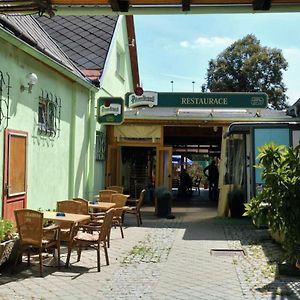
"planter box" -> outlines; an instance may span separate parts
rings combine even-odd
[[[11,254],[12,254],[15,247],[15,245],[18,239],[13,239],[11,240],[10,240],[0,243],[0,266],[2,265],[10,259]]]

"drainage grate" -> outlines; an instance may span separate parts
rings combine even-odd
[[[244,250],[240,249],[211,249],[210,254],[214,256],[245,256],[245,254]]]

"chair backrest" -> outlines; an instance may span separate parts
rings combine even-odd
[[[112,221],[115,213],[115,209],[114,208],[110,208],[105,214],[101,228],[99,236],[99,240],[102,241],[107,241],[107,239],[109,236],[110,230],[112,225]]]
[[[116,204],[116,207],[121,207],[125,206],[127,200],[127,196],[123,194],[119,193],[115,194],[112,194],[111,197],[111,202]]]
[[[81,209],[82,205],[78,201],[72,200],[62,200],[57,202],[57,211],[67,213],[80,214]]]
[[[110,190],[114,190],[121,194],[123,193],[124,189],[122,186],[108,186],[107,189]]]
[[[34,210],[28,209],[21,209],[19,210],[15,210],[14,212],[21,245],[30,245],[38,247],[42,247],[43,225],[43,213]]]
[[[88,200],[81,198],[73,198],[73,200],[79,202],[81,206],[80,210],[80,214],[88,215],[89,213],[88,204]]]
[[[137,211],[139,211],[144,201],[146,192],[146,189],[143,189],[140,194],[139,201],[137,203],[136,207]]]
[[[114,190],[100,190],[99,193],[99,201],[102,202],[111,202],[111,196],[112,194],[116,194],[118,192]]]

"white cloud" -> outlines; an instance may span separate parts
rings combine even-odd
[[[228,46],[234,42],[235,41],[230,38],[226,37],[205,37],[201,36],[199,37],[193,41],[182,41],[180,42],[180,46],[183,48],[191,48],[191,49],[203,47],[224,47]]]
[[[180,44],[181,47],[184,48],[189,48],[190,47],[190,43],[187,41],[181,41]]]

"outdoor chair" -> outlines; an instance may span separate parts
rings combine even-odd
[[[89,214],[88,202],[89,201],[83,198],[73,198],[72,200],[80,203],[81,206],[80,207],[79,213],[85,215]]]
[[[22,209],[14,211],[16,222],[20,240],[20,245],[15,263],[15,266],[23,252],[27,251],[27,263],[30,267],[30,254],[31,250],[38,250],[39,258],[40,276],[43,277],[43,272],[42,251],[45,251],[51,248],[53,249],[57,249],[58,261],[58,267],[60,267],[59,263],[60,259],[60,227],[56,225],[52,225],[43,228],[43,213],[34,210],[28,209]]]
[[[93,225],[79,225],[77,228],[76,233],[72,239],[68,252],[66,264],[66,268],[69,266],[71,253],[73,248],[76,247],[78,248],[77,262],[79,262],[81,257],[81,253],[82,247],[91,247],[97,251],[97,269],[100,273],[100,251],[101,245],[104,249],[106,261],[106,264],[109,265],[108,249],[107,240],[108,242],[109,232],[112,224],[112,220],[114,215],[114,208],[108,210],[105,215],[101,226]]]
[[[80,202],[73,200],[63,200],[57,202],[57,211],[60,212],[77,214],[81,214],[80,213],[82,209],[82,205]],[[62,222],[64,223],[60,223],[61,231],[61,241],[69,242],[72,234],[73,224],[74,223]]]
[[[107,190],[100,190],[99,193],[99,202],[111,202],[111,195],[117,193],[118,193],[118,192],[114,190],[110,190],[106,189]]]
[[[139,199],[128,199],[127,202],[130,205],[124,209],[124,213],[123,218],[124,220],[124,215],[128,214],[127,213],[131,214],[135,214],[137,219],[137,224],[138,226],[142,225],[142,221],[141,214],[140,210],[142,205],[144,201],[146,191],[147,190],[143,189],[140,194],[140,195]]]
[[[123,194],[113,194],[111,197],[111,202],[116,204],[115,214],[114,215],[112,223],[112,226],[116,227],[117,225],[120,229],[122,239],[123,237],[124,239],[123,224],[123,217],[124,211],[127,207],[125,206],[127,201],[127,196]],[[109,236],[108,243],[110,243],[110,234]]]
[[[122,186],[118,186],[114,185],[115,186],[109,186],[108,185],[107,190],[113,190],[118,192],[119,193],[123,194],[124,188]]]

